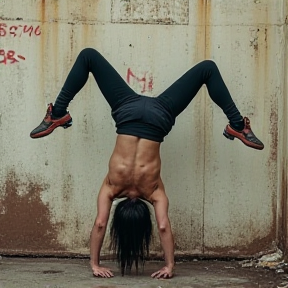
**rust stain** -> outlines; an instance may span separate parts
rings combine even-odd
[[[46,5],[45,1],[47,0],[41,0],[41,19],[42,25],[45,21],[45,16],[46,12],[45,14],[46,9]]]
[[[79,13],[73,15],[73,21],[80,22],[82,23],[81,28],[81,35],[82,37],[81,42],[84,43],[91,43],[91,37],[93,40],[92,44],[93,43],[99,43],[99,41],[97,41],[97,31],[98,29],[95,30],[93,26],[95,26],[95,23],[91,22],[85,15],[89,15],[89,12],[92,8],[97,14],[101,13],[101,9],[97,8],[100,3],[100,1],[95,1],[88,4],[84,2],[81,2],[80,11],[81,11],[80,15]],[[85,44],[90,46],[92,45],[90,44]],[[98,18],[96,14],[96,20]],[[75,52],[78,54],[79,52],[80,51]]]
[[[277,212],[277,199],[278,179],[277,170],[279,142],[278,127],[279,116],[278,115],[278,99],[277,94],[272,94],[266,99],[269,99],[265,104],[266,115],[270,115],[269,120],[269,138],[270,140],[268,145],[266,145],[270,150],[269,157],[267,163],[269,171],[269,188],[271,192],[271,202],[273,206],[273,217],[276,218],[278,213]],[[266,26],[257,30],[258,43],[257,52],[255,49],[255,75],[257,75],[256,83],[264,83],[261,88],[263,93],[269,90],[269,81],[266,80],[271,78],[270,73],[271,70],[269,66],[270,45],[269,44],[270,39],[269,35],[269,31]],[[259,92],[259,85],[255,84],[255,91]],[[268,22],[268,15],[267,17],[267,24]],[[276,219],[274,222],[276,226]]]
[[[198,6],[197,17],[198,15],[197,23],[196,42],[197,47],[196,48],[198,53],[198,49],[199,51],[199,60],[201,60],[209,58],[211,53],[211,1],[209,0],[198,0]]]
[[[246,257],[255,256],[266,254],[270,252],[274,252],[275,248],[274,242],[276,239],[276,206],[273,202],[271,210],[272,209],[271,213],[273,218],[270,227],[269,232],[267,228],[267,233],[265,237],[260,237],[255,230],[255,225],[254,221],[250,221],[250,226],[247,222],[247,231],[251,231],[253,240],[248,243],[243,241],[242,245],[238,243],[234,246],[219,247],[215,245],[216,246],[208,246],[206,245],[204,249],[205,255],[214,255],[220,257],[230,257],[234,256],[239,257]],[[245,239],[245,236],[241,237]],[[239,240],[239,237],[236,239]]]
[[[205,59],[211,58],[211,29],[212,25],[211,20],[211,0],[206,0],[206,5],[205,22]]]
[[[89,43],[89,40],[91,36],[90,27],[90,25],[83,25],[81,26],[82,32],[81,30],[82,38],[82,42],[85,43]],[[98,43],[97,38],[95,40],[96,43]]]
[[[50,23],[49,26],[49,37],[51,40],[49,47],[53,48],[51,49],[53,50],[49,52],[54,54],[52,55],[53,63],[52,62],[48,65],[53,65],[55,78],[58,79],[59,77],[58,73],[59,53],[60,55],[59,49],[60,39],[59,35],[59,31],[61,27],[62,24],[58,22],[59,16],[59,1],[53,1],[53,19],[55,19],[54,23]]]
[[[206,20],[205,16],[206,12],[206,4],[207,0],[198,0],[198,8],[197,15],[198,17],[197,22],[196,41],[196,47],[195,47],[197,52],[196,52],[199,59],[197,60],[203,60],[203,58],[205,55],[205,46],[206,38],[205,40],[206,34]]]
[[[278,104],[277,95],[272,94],[266,97],[265,106],[265,114],[270,116],[267,120],[269,119],[269,142],[266,146],[269,150],[269,156],[267,163],[269,182],[267,189],[269,189],[271,196],[271,205],[273,221],[273,227],[275,234],[275,240],[279,240],[279,233],[276,228],[279,224],[279,214],[277,210],[277,195],[278,185],[277,164],[279,160],[278,157],[279,142],[278,127]],[[255,88],[254,86],[255,95],[261,95],[267,93],[269,90],[268,84],[269,85],[270,73],[269,63],[270,47],[269,43],[270,39],[267,27],[262,27],[262,28],[251,31],[257,40],[254,44],[252,57],[255,59],[255,68],[254,72],[255,76]],[[263,85],[258,84],[263,82]]]
[[[211,57],[211,0],[198,0],[197,22],[198,24],[196,34],[196,54],[199,61]],[[205,214],[203,211],[201,238],[201,246],[203,255],[205,251],[204,244],[204,232]],[[207,132],[201,130],[198,138],[201,143],[200,143],[199,147],[203,146],[201,142],[208,143],[205,138],[206,138]],[[205,158],[205,146],[204,148],[204,155],[202,155],[202,159],[197,159],[197,167],[202,165],[198,163],[202,163]],[[204,212],[205,198],[205,182],[203,177],[203,188],[204,192],[203,197],[203,210]],[[206,101],[211,101],[205,97],[200,100],[200,105],[203,104],[207,107]],[[206,117],[207,109],[204,109],[203,114],[203,119],[207,118]],[[203,170],[203,174],[205,174],[205,162],[204,160]],[[200,126],[202,126],[202,122]]]
[[[44,94],[44,89],[45,85],[44,81],[45,77],[44,73],[45,61],[45,53],[46,33],[45,29],[46,15],[46,5],[45,0],[41,0],[41,5],[40,3],[39,11],[41,22],[41,28],[42,34],[40,38],[40,44],[39,63],[39,70],[41,74],[39,86],[40,86],[41,91],[39,91],[40,94]]]
[[[1,231],[0,236],[1,250],[10,251],[12,252],[19,251],[19,253],[38,252],[50,250],[53,251],[65,251],[65,249],[57,240],[58,231],[64,224],[59,222],[54,224],[51,221],[51,217],[48,205],[45,205],[42,201],[40,195],[43,190],[50,185],[37,183],[30,181],[24,183],[19,180],[15,172],[12,171],[7,174],[6,180],[2,188],[4,192],[4,196],[0,201],[0,223]]]
[[[251,243],[244,245],[231,246],[221,247],[213,247],[205,246],[205,255],[211,255],[223,257],[235,257],[233,256],[242,257],[257,256],[261,254],[266,254],[272,252],[275,248],[273,244],[273,241],[275,241],[275,226],[274,224],[270,232],[266,237],[260,238],[255,238]]]
[[[279,224],[278,235],[280,243],[279,247],[280,246],[284,252],[284,258],[285,262],[288,262],[288,229],[287,224],[288,218],[288,210],[287,212],[288,206],[288,189],[287,160],[287,117],[287,97],[283,97],[282,105],[283,118],[282,120],[284,124],[281,131],[282,135],[282,143],[281,147],[282,151],[282,161],[281,165],[282,169],[281,190],[280,192],[281,194],[280,202],[281,206],[280,214],[281,216],[278,223]],[[284,88],[287,93],[287,81],[285,81]],[[285,77],[287,77],[287,66],[285,66]],[[287,16],[284,22],[287,24]]]

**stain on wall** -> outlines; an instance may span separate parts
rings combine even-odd
[[[9,250],[9,254],[20,252],[23,253],[37,251],[37,252],[65,250],[63,246],[57,242],[57,238],[58,230],[61,229],[62,224],[60,222],[56,223],[52,223],[49,206],[43,203],[41,199],[41,192],[49,187],[49,185],[44,183],[38,183],[34,181],[30,181],[24,182],[17,177],[16,173],[11,171],[7,174],[5,183],[1,188],[2,196],[0,199],[0,250],[2,253]]]

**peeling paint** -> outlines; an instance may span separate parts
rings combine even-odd
[[[126,1],[116,0],[112,0],[112,9],[111,7],[112,14],[112,23],[134,23],[149,24],[184,25],[189,25],[189,0],[184,0],[180,1],[176,0],[172,1],[158,0],[130,0]]]

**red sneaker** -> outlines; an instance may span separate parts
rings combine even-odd
[[[52,116],[52,113],[53,105],[51,102],[48,106],[47,111],[45,117],[39,126],[34,129],[30,134],[31,139],[32,138],[38,138],[46,136],[50,134],[54,131],[54,129],[60,126],[64,128],[69,128],[72,124],[72,119],[68,111],[63,117],[57,118]]]
[[[228,124],[224,130],[223,135],[227,138],[233,141],[235,137],[242,141],[244,144],[252,148],[260,150],[264,149],[264,145],[255,135],[252,130],[250,126],[250,120],[246,117],[244,117],[244,130],[240,131],[235,130]]]

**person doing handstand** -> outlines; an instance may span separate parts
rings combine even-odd
[[[263,143],[256,137],[251,128],[249,119],[241,116],[223,80],[216,64],[210,60],[204,60],[193,67],[189,70],[167,89],[157,97],[149,97],[137,94],[122,78],[99,52],[91,48],[85,48],[78,56],[54,104],[50,103],[44,119],[39,126],[30,133],[31,138],[38,138],[46,136],[53,132],[59,126],[66,128],[72,126],[72,119],[67,109],[70,102],[86,83],[89,73],[92,73],[101,91],[111,108],[111,114],[116,123],[117,135],[115,147],[109,162],[109,170],[99,191],[97,202],[97,215],[92,229],[90,243],[90,263],[94,275],[102,277],[113,277],[111,270],[100,265],[100,253],[109,217],[112,201],[117,198],[127,198],[120,209],[124,219],[141,217],[146,213],[142,199],[146,200],[153,205],[161,244],[164,252],[165,266],[150,276],[158,278],[169,278],[173,276],[174,260],[174,242],[168,215],[168,201],[160,174],[161,170],[160,148],[161,144],[172,128],[178,115],[184,110],[195,96],[204,83],[207,87],[210,97],[223,111],[229,121],[223,132],[224,136],[232,140],[236,137],[249,147],[260,150],[264,148]],[[114,218],[112,225],[111,236],[121,264],[122,276],[125,267],[131,268],[134,259],[137,266],[139,256],[143,261],[145,249],[149,249],[150,222],[146,221],[146,229],[143,233],[142,244],[138,250],[130,253],[131,259],[125,260],[125,255],[119,255],[128,247],[120,249],[121,241],[117,227],[119,218]],[[141,214],[126,213],[138,205],[136,210]]]

